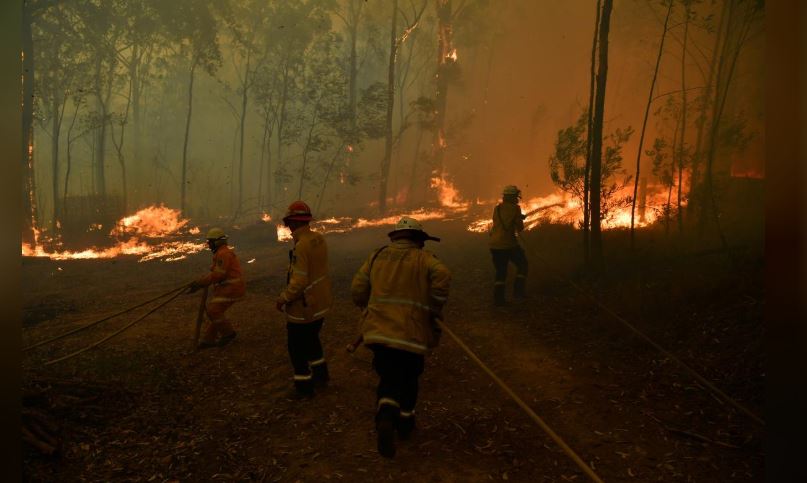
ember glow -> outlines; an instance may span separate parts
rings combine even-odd
[[[145,208],[132,215],[125,217],[118,221],[109,234],[115,244],[108,247],[91,247],[80,251],[60,250],[60,242],[50,240],[48,244],[36,229],[33,245],[22,243],[22,255],[29,257],[41,257],[57,260],[80,259],[104,259],[127,255],[140,256],[139,262],[159,259],[163,261],[174,261],[183,259],[188,255],[205,249],[205,244],[190,241],[176,240],[180,236],[199,233],[199,227],[194,227],[182,232],[189,221],[181,218],[179,211],[159,205]],[[99,225],[89,229],[101,229]]]
[[[262,221],[265,222],[270,222],[272,219],[271,215],[267,213],[262,213],[261,218]]]

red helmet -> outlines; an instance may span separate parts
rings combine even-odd
[[[286,214],[283,218],[284,222],[288,220],[301,221],[311,221],[313,218],[310,208],[305,202],[299,200],[290,204],[287,210]]]

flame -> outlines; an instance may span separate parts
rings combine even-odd
[[[583,209],[581,201],[559,190],[546,196],[532,198],[521,203],[522,212],[527,216],[524,221],[525,230],[533,229],[543,222],[569,224],[581,227],[583,220]],[[639,228],[651,225],[659,220],[667,203],[667,188],[661,185],[648,186],[645,204],[645,213],[644,218],[640,218],[639,211],[640,207],[637,203],[633,226]],[[602,229],[629,228],[631,224],[631,205],[623,207],[614,208],[601,223]],[[492,224],[491,216],[472,221],[466,228],[469,232],[483,233],[488,231]],[[627,187],[613,196],[621,198],[632,195],[632,187]],[[677,201],[673,196],[670,201],[671,205],[676,205]],[[682,206],[686,206],[686,201],[682,200]]]
[[[162,204],[158,206],[152,206],[142,209],[131,216],[125,217],[118,221],[115,227],[110,233],[111,236],[119,236],[127,234],[132,234],[143,235],[149,237],[161,237],[176,232],[188,223],[188,220],[184,220],[180,218],[180,211],[164,207]]]
[[[431,187],[438,189],[438,198],[441,206],[448,208],[464,210],[468,208],[468,203],[463,201],[456,187],[448,180],[443,177],[435,176],[431,178]]]
[[[283,225],[276,225],[277,236],[277,240],[283,242],[291,240],[292,238],[291,230],[287,227]]]
[[[455,62],[459,59],[458,58],[457,50],[458,49],[454,48],[446,55],[446,59],[450,59]]]
[[[270,222],[272,219],[271,215],[267,213],[263,212],[265,213],[262,213],[261,220],[264,222]]]
[[[165,240],[168,236],[184,235],[180,230],[188,224],[188,220],[181,218],[179,210],[170,209],[161,205],[148,207],[118,221],[108,235],[117,242],[113,246],[104,248],[92,247],[80,251],[56,250],[60,245],[59,241],[48,240],[51,249],[46,249],[40,230],[34,228],[34,245],[22,243],[22,256],[49,258],[55,260],[82,259],[103,259],[126,255],[134,255],[141,256],[139,262],[160,259],[167,261],[174,261],[183,259],[189,254],[198,252],[205,248],[205,244],[178,240]],[[102,224],[91,224],[89,231],[102,229]],[[192,227],[187,233],[199,234],[199,227]]]

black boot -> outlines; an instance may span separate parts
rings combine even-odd
[[[410,439],[412,431],[415,429],[415,415],[410,412],[408,416],[404,416],[403,412],[399,418],[397,428],[399,440],[406,440]]]
[[[313,398],[314,394],[314,388],[313,379],[306,380],[294,380],[294,390],[286,397],[289,399],[297,400]]]
[[[519,276],[517,276],[514,283],[514,297],[522,299],[527,297],[526,292],[526,278]]]
[[[399,417],[399,409],[393,405],[383,404],[379,408],[375,417],[377,436],[377,447],[379,454],[385,457],[390,458],[394,457],[396,452],[395,443],[395,429],[397,425]]]
[[[312,363],[311,368],[314,382],[317,386],[326,387],[330,379],[329,374],[328,367],[326,362],[321,362],[321,363],[314,365]]]
[[[505,284],[498,284],[494,286],[494,305],[501,306],[505,305]]]

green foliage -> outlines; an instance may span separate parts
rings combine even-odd
[[[587,112],[584,111],[574,125],[560,130],[555,145],[555,151],[550,157],[550,178],[562,190],[580,200],[582,206],[584,197],[585,165],[587,141],[586,137],[587,119]],[[620,192],[629,184],[632,177],[625,174],[622,164],[622,149],[634,131],[629,127],[625,129],[618,129],[606,136],[601,171],[601,198],[600,215],[602,220],[608,220],[615,209],[631,205],[631,196],[619,196]]]

